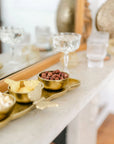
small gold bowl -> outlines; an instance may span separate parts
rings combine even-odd
[[[13,102],[9,107],[5,107],[2,109],[0,109],[0,121],[3,120],[8,117],[11,113],[15,105],[16,101],[16,99],[13,95],[9,94],[4,94],[4,96],[9,96],[13,101]]]
[[[9,93],[13,95],[14,97],[15,95],[16,100],[18,103],[22,103],[26,104],[27,103],[31,103],[41,97],[42,91],[42,90],[44,86],[41,82],[40,85],[36,86],[37,87],[33,90],[29,92],[26,93],[22,92],[24,93],[20,92],[16,92],[12,91],[11,90],[9,86],[8,89]]]
[[[51,80],[43,79],[41,76],[41,74],[44,72],[40,72],[42,73],[39,73],[38,80],[40,81],[44,84],[44,88],[48,90],[58,90],[66,88],[69,80],[69,78],[64,79],[60,80]],[[48,71],[51,72],[53,71]]]

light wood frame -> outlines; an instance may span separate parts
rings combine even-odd
[[[15,73],[8,77],[9,78],[14,80],[18,80],[27,79],[35,75],[41,71],[51,66],[52,65],[57,64],[55,63],[59,62],[60,56],[61,58],[61,53],[59,53],[46,59],[42,61],[37,63],[38,64],[33,64],[33,65],[27,68],[25,68],[25,69]],[[83,33],[84,17],[84,8],[85,0],[76,0],[76,4],[75,19],[75,32],[78,33],[82,34]],[[7,90],[7,84],[4,83],[4,79],[2,80],[0,80],[0,91],[4,92],[5,91]],[[81,44],[80,48],[78,49],[81,50],[85,50],[86,48],[86,42],[85,44]]]
[[[75,32],[81,34],[82,35],[83,34],[84,20],[84,12],[85,4],[85,0],[76,0],[75,7],[75,11],[76,9],[75,14]],[[86,43],[85,43],[81,44],[81,45],[79,49],[80,50],[85,50],[86,48]]]

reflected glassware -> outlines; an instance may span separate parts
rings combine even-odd
[[[11,60],[7,63],[13,64],[14,64],[14,65],[18,63],[18,62],[14,60],[14,51],[15,45],[19,43],[21,41],[23,34],[23,29],[21,28],[5,27],[1,27],[0,30],[0,38],[2,42],[7,44],[10,45],[11,45]]]
[[[81,34],[80,36],[80,34],[72,33],[60,33],[58,34],[53,36],[53,46],[55,50],[56,51],[65,53],[64,54],[64,71],[68,73],[69,73],[68,66],[69,56],[69,52],[72,52],[78,49],[80,45]]]
[[[49,27],[38,27],[38,25],[35,29],[36,44],[37,48],[38,46],[40,50],[43,51],[47,51],[51,49],[50,43],[51,33],[51,32]]]
[[[24,31],[23,36],[20,43],[19,43],[15,45],[19,48],[15,50],[17,51],[16,52],[17,56],[21,56],[23,59],[23,56],[29,55],[30,53],[31,37],[30,33],[28,33]]]
[[[104,59],[107,53],[107,51],[109,40],[109,33],[107,32],[96,32],[92,34],[89,38],[87,42],[87,53],[88,63],[88,67],[98,67],[102,68],[104,64]]]

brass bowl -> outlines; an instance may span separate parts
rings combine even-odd
[[[22,103],[31,103],[31,101],[28,97],[28,93],[20,93],[11,91],[10,87],[8,90],[10,94],[11,94],[15,97],[17,102]]]
[[[42,82],[44,84],[44,88],[48,90],[58,90],[66,88],[69,80],[69,78],[68,78],[61,80],[48,80],[44,79],[41,77],[41,73],[43,73],[42,71],[40,74],[39,72],[38,80]],[[50,72],[52,72],[51,70]]]
[[[23,93],[11,91],[10,87],[8,87],[8,89],[9,93],[13,95],[14,97],[15,95],[16,100],[18,103],[22,103],[26,104],[27,103],[31,103],[37,99],[41,97],[42,91],[42,90],[44,86],[41,82],[39,87],[39,84],[38,87],[37,85],[35,89],[27,93]],[[34,96],[38,97],[36,99],[32,99],[33,96],[34,98]]]
[[[0,121],[3,120],[8,117],[11,113],[15,105],[16,101],[16,99],[13,95],[9,94],[5,94],[3,95],[7,95],[13,100],[13,104],[11,106],[1,109],[0,110]]]

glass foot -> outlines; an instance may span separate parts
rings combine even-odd
[[[102,68],[104,65],[104,60],[92,60],[88,59],[88,67],[90,68],[99,67],[97,68]]]
[[[69,74],[69,69],[68,68],[64,68],[63,71]]]
[[[15,66],[19,64],[19,62],[15,61],[11,60],[13,61],[10,61],[7,63]]]

